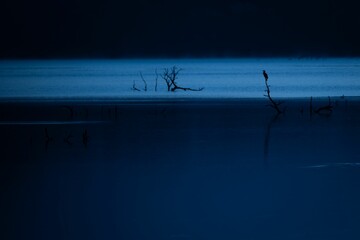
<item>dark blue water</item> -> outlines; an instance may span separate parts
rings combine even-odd
[[[360,239],[360,139],[360,105],[357,99],[348,96],[360,96],[360,59],[188,59],[180,60],[0,61],[0,99],[53,99],[53,102],[19,103],[2,103],[0,107],[1,156],[0,167],[0,239],[327,239]],[[266,108],[267,101],[241,102],[219,102],[215,100],[226,98],[263,98],[264,89],[263,68],[268,72],[273,97],[306,97],[298,102],[286,99],[287,113],[274,121],[272,109]],[[163,80],[158,77],[158,91],[155,90],[156,69],[159,73],[174,65],[183,68],[178,79],[179,85],[195,88],[206,87],[202,92],[167,92]],[[309,114],[309,103],[307,98],[314,96],[314,109],[327,104],[327,100],[315,97],[331,96],[334,109],[331,114]],[[122,100],[139,99],[143,101],[86,102],[102,98]],[[172,101],[178,98],[185,99],[206,98],[211,102]],[[145,93],[140,71],[147,82],[149,88]],[[142,92],[131,91],[134,83]],[[74,99],[83,99],[75,104]],[[150,102],[159,98],[163,101]]]
[[[73,104],[73,117],[63,103],[33,104],[20,103],[2,106],[2,113],[6,113],[7,122],[0,126],[2,151],[0,164],[0,201],[1,239],[287,239],[360,239],[360,157],[359,142],[360,126],[359,103],[344,99],[339,99],[332,115],[310,115],[307,111],[308,101],[287,102],[287,113],[274,121],[272,109],[265,107],[265,101],[154,103]],[[314,99],[314,108],[325,103]],[[88,141],[83,141],[85,129],[88,135]],[[34,124],[19,124],[26,119]],[[45,127],[48,133],[50,140],[46,138]],[[299,112],[304,105],[305,113]]]

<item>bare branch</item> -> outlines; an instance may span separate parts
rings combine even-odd
[[[265,89],[266,95],[263,95],[268,98],[271,104],[269,106],[276,110],[277,112],[277,114],[280,114],[284,112],[279,108],[279,106],[284,103],[281,101],[278,102],[274,101],[272,97],[271,98],[270,86],[268,84],[268,75],[264,69],[263,72],[263,73],[265,81],[266,91]]]
[[[142,80],[144,83],[144,90],[146,93],[147,89],[147,83],[144,78],[142,74],[142,72],[140,72],[140,76]]]
[[[178,89],[180,90],[189,91],[201,91],[205,88],[204,87],[197,89],[190,88],[186,88],[180,87],[174,84],[174,87],[170,90],[173,91],[174,91]]]
[[[313,99],[311,95],[310,101],[310,105],[309,109],[310,117],[311,119],[313,112],[313,106],[312,101]]]
[[[171,77],[172,79],[171,72],[170,74],[169,69],[165,68],[162,75],[161,76],[164,80],[167,86],[167,90],[169,91],[171,90],[172,82]]]
[[[142,91],[136,87],[135,80],[133,82],[132,90],[135,91]]]
[[[175,67],[174,65],[171,69],[165,68],[163,73],[161,76],[165,81],[166,82],[168,91],[173,91],[173,92],[177,90],[190,91],[202,91],[204,88],[195,89],[191,88],[187,88],[179,86],[176,81],[181,70],[183,69]]]
[[[155,92],[157,92],[158,80],[158,73],[156,68],[155,70],[156,77],[155,80]]]
[[[324,106],[320,107],[314,111],[315,113],[320,114],[331,114],[333,109],[333,105],[332,105],[330,97],[328,97],[328,104]]]

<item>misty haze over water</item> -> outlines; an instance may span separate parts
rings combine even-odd
[[[263,59],[247,58],[242,59],[157,59],[135,60],[40,60],[0,61],[0,98],[92,98],[180,98],[186,97],[213,98],[262,98],[264,93],[264,80],[262,74],[264,68],[268,73],[273,97],[298,97],[351,96],[360,96],[360,58],[352,58],[300,59],[272,58]],[[160,76],[164,69],[176,66],[183,69],[179,74],[177,82],[183,86],[195,88],[205,87],[202,92],[167,92],[165,82]],[[139,92],[130,90],[134,83],[141,91],[145,87],[140,75],[141,71],[148,86],[148,90]],[[156,70],[158,74],[158,90],[155,91]]]

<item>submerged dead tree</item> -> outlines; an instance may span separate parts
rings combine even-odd
[[[161,76],[161,77],[165,82],[167,86],[167,91],[171,91],[171,88],[173,84],[177,78],[179,73],[182,69],[175,66],[174,65],[171,69],[165,68]]]
[[[271,97],[270,86],[268,84],[268,75],[265,70],[263,70],[263,74],[265,81],[266,91],[265,89],[266,94],[264,96],[268,98],[270,102],[269,106],[276,110],[277,114],[280,114],[284,112],[284,111],[280,109],[280,105],[284,102],[280,101],[276,101]]]
[[[202,91],[204,88],[195,89],[191,88],[183,87],[179,86],[176,81],[178,77],[180,71],[182,71],[182,69],[175,66],[171,67],[173,68],[165,68],[162,74],[161,73],[161,78],[163,78],[167,86],[167,90],[169,91],[173,91],[173,92],[179,89],[179,90],[188,91]]]
[[[142,72],[139,73],[142,80],[144,84],[144,90],[146,93],[147,89],[147,83],[142,74]]]
[[[142,91],[140,89],[136,87],[136,85],[135,80],[133,81],[133,85],[131,89],[131,90],[136,91]]]
[[[158,73],[156,68],[155,71],[155,76],[156,74],[155,83],[155,92],[157,92],[158,82]]]
[[[315,110],[313,111],[317,114],[331,114],[333,110],[333,105],[332,105],[330,97],[328,97],[328,104],[318,108]]]

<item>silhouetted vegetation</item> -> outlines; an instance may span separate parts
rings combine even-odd
[[[329,96],[328,99],[328,104],[324,105],[320,107],[316,108],[313,107],[313,99],[311,96],[310,101],[309,112],[311,118],[313,114],[313,113],[321,115],[330,115],[332,113],[333,109],[333,105]]]
[[[171,69],[165,68],[161,76],[165,82],[167,86],[167,91],[171,91],[171,88],[173,84],[177,78],[179,73],[182,69],[175,66],[174,65]]]
[[[331,114],[333,110],[333,105],[332,105],[330,97],[328,97],[328,104],[321,107],[317,108],[314,112],[318,114]]]
[[[140,89],[136,87],[136,84],[134,79],[133,84],[133,85],[131,89],[134,91],[142,91]]]
[[[155,76],[156,74],[155,83],[155,92],[157,92],[158,82],[158,73],[156,68],[155,71]]]
[[[175,66],[171,67],[173,68],[165,68],[161,76],[164,80],[167,86],[167,90],[169,91],[173,91],[173,92],[177,90],[190,91],[201,91],[205,88],[193,89],[195,88],[182,87],[178,85],[176,81],[180,72],[182,69]]]
[[[174,66],[170,68],[164,68],[163,72],[160,76],[164,81],[166,85],[167,89],[167,91],[171,91],[173,92],[177,90],[190,91],[201,91],[205,88],[192,88],[179,86],[177,82],[178,76],[181,70],[183,69],[176,67],[178,66]],[[148,87],[147,82],[143,76],[141,71],[139,74],[144,84],[144,86],[143,90],[142,90],[136,86],[135,80],[134,79],[133,85],[131,89],[134,91],[147,91]],[[156,93],[157,92],[158,86],[158,78],[159,76],[156,68],[155,73],[155,85],[154,89]]]
[[[143,76],[141,72],[140,71],[140,76],[142,80],[144,83],[144,91],[147,91],[147,83]]]
[[[265,81],[266,91],[265,89],[266,94],[264,96],[268,98],[270,102],[269,106],[276,110],[277,114],[280,114],[284,112],[284,111],[280,109],[280,105],[284,102],[279,101],[275,102],[271,96],[270,86],[268,84],[268,75],[265,70],[263,70],[263,74]]]

